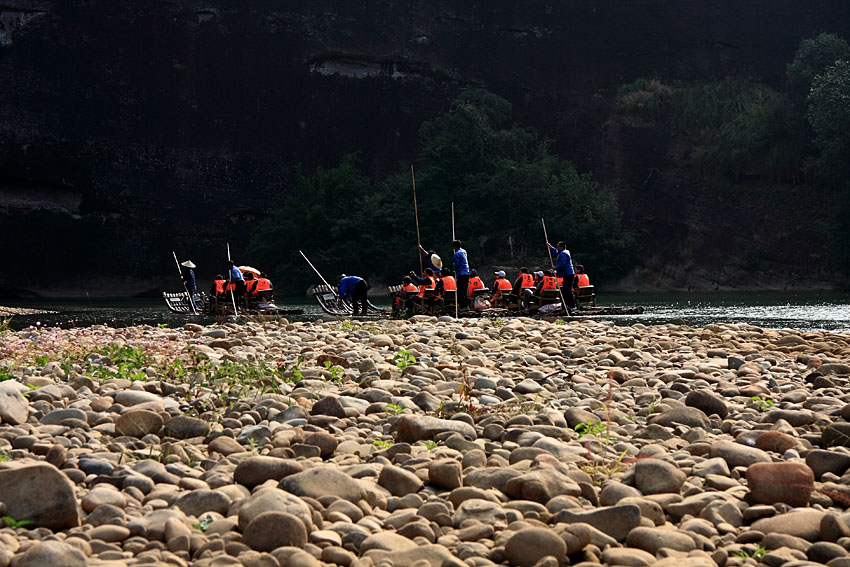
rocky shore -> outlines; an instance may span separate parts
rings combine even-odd
[[[850,400],[848,394],[850,336],[820,332],[774,331],[743,325],[616,327],[596,320],[556,324],[529,319],[461,320],[414,317],[407,321],[253,322],[241,325],[23,330],[0,336],[0,567],[122,567],[126,566],[365,567],[563,567],[569,565],[708,567],[828,565],[850,567]]]

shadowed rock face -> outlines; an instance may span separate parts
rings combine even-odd
[[[635,175],[676,159],[668,138],[647,145],[645,135],[605,134],[616,87],[642,75],[685,80],[740,74],[779,84],[800,39],[827,30],[850,36],[850,5],[840,1],[810,5],[790,0],[764,0],[742,4],[730,1],[634,2],[385,2],[354,3],[338,0],[275,3],[214,0],[200,4],[178,0],[155,3],[12,0],[0,8],[0,117],[0,240],[9,264],[28,270],[24,281],[4,272],[0,286],[58,293],[127,294],[166,286],[171,248],[194,259],[202,282],[220,270],[228,240],[238,260],[244,257],[250,226],[285,195],[297,165],[335,164],[341,154],[361,150],[364,166],[379,175],[415,155],[419,123],[446,109],[448,101],[464,86],[483,86],[515,103],[515,117],[556,141],[553,148],[619,191],[628,208]]]

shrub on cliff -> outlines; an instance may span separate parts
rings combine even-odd
[[[816,77],[841,60],[850,60],[850,45],[842,38],[834,34],[823,33],[814,38],[802,40],[792,62],[788,64],[786,74],[786,85],[789,94],[795,102],[804,105]]]

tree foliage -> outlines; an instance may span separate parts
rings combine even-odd
[[[565,240],[575,256],[597,279],[622,275],[632,264],[633,239],[621,229],[617,201],[586,174],[579,174],[571,163],[550,153],[548,145],[529,130],[513,124],[511,103],[485,90],[469,90],[454,100],[447,112],[420,126],[421,152],[415,174],[422,245],[435,250],[451,265],[451,206],[454,202],[457,238],[463,241],[474,267],[488,264],[536,266],[547,257],[540,220],[545,217],[551,241]],[[302,290],[312,280],[297,250],[303,248],[322,269],[349,272],[393,282],[418,265],[410,170],[406,168],[373,184],[356,165],[356,156],[348,155],[333,169],[318,169],[310,176],[299,174],[294,191],[271,216],[259,224],[252,237],[252,250],[295,285],[288,291]]]
[[[814,78],[808,100],[807,117],[814,133],[814,143],[820,152],[816,164],[818,171],[824,175],[829,182],[839,185],[845,184],[850,178],[850,60],[839,61]]]
[[[812,39],[803,39],[792,61],[787,67],[786,78],[787,91],[794,101],[800,104],[804,104],[816,77],[824,72],[838,61],[850,59],[850,45],[842,38],[834,34],[823,33]]]

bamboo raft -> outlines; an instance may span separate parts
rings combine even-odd
[[[637,315],[645,312],[642,306],[624,307],[612,306],[604,307],[596,306],[595,295],[593,295],[592,304],[589,298],[585,305],[565,313],[559,304],[549,304],[551,312],[530,312],[502,307],[493,307],[482,311],[470,310],[460,312],[458,316],[468,318],[529,316],[539,318],[575,318],[626,315]],[[339,298],[336,290],[327,285],[323,284],[314,286],[312,294],[323,311],[331,315],[342,317],[352,317],[353,310],[350,303]],[[415,314],[442,315],[454,315],[454,301],[447,301],[430,312],[424,308],[416,310]],[[382,310],[367,301],[369,311],[373,311],[374,315],[367,315],[368,318],[373,316],[399,318],[401,314],[394,300],[392,311]],[[401,286],[389,286],[390,297],[396,297],[400,292]]]
[[[169,310],[173,312],[188,315],[222,316],[233,315],[233,308],[231,303],[227,301],[212,302],[209,295],[203,292],[197,292],[193,295],[194,311],[188,297],[188,292],[163,292],[163,298]],[[238,313],[246,315],[299,315],[304,313],[303,309],[298,308],[292,309],[283,309],[271,302],[249,302],[247,306],[240,307]]]

